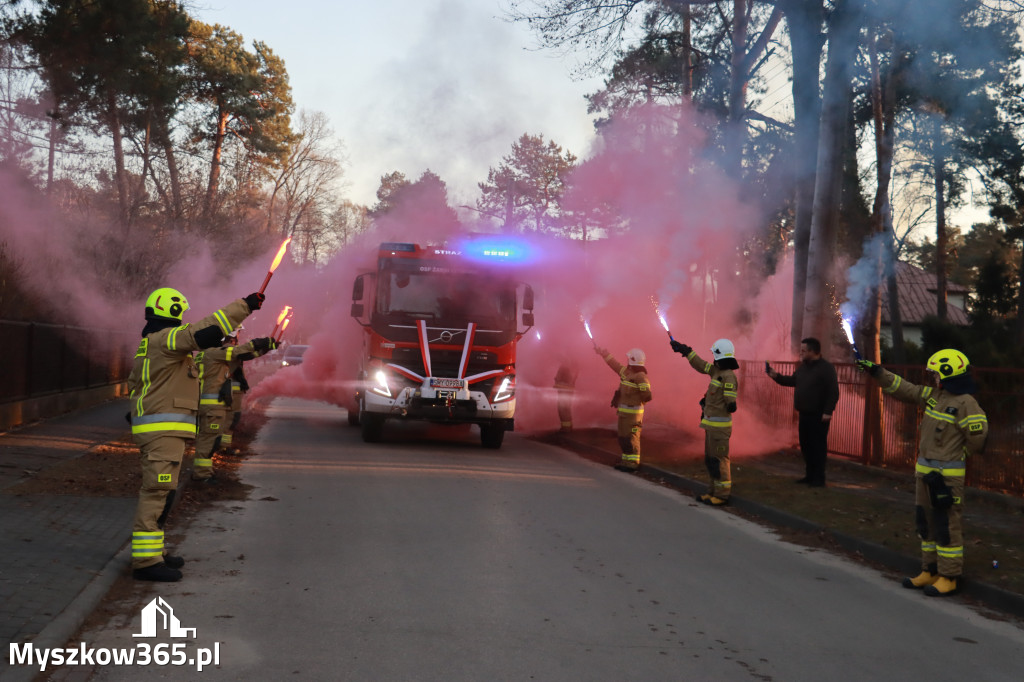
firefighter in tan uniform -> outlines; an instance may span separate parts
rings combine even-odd
[[[705,464],[711,481],[708,493],[698,496],[700,501],[713,506],[720,506],[728,503],[732,488],[729,447],[732,425],[732,415],[737,408],[738,383],[734,370],[739,368],[732,342],[727,339],[719,339],[712,345],[713,363],[702,360],[690,346],[671,340],[671,348],[685,356],[696,371],[710,376],[709,387],[700,402],[702,410],[701,427],[705,432]]]
[[[228,426],[228,416],[235,402],[240,402],[240,394],[236,396],[232,390],[231,368],[236,364],[255,358],[277,347],[270,337],[258,338],[241,346],[236,346],[237,337],[234,333],[226,338],[223,346],[204,350],[197,355],[196,362],[199,368],[200,395],[198,429],[192,475],[193,480],[209,483],[216,483],[213,468],[213,456],[222,445],[222,434]]]
[[[226,453],[239,452],[233,446],[233,433],[240,419],[243,401],[243,393],[248,391],[248,385],[245,381],[244,374],[241,368],[242,364],[240,361],[232,360],[228,364],[228,369],[231,380],[231,398],[229,402],[230,408],[227,412],[230,416],[230,420],[226,420],[222,427],[221,440],[219,446]],[[240,325],[233,339],[234,344],[238,344],[238,334],[244,329],[244,325]]]
[[[194,324],[182,324],[182,316],[189,308],[186,298],[176,289],[162,288],[153,292],[146,301],[146,323],[129,378],[132,435],[141,452],[142,480],[132,536],[132,557],[133,577],[140,580],[175,581],[181,578],[180,567],[185,563],[181,557],[165,555],[163,526],[173,501],[186,440],[196,437],[196,420],[199,404],[198,370],[192,358],[192,352],[217,346],[223,337],[254,310],[259,309],[264,298],[262,294],[253,294],[237,300]]]
[[[645,365],[645,353],[636,347],[627,353],[627,365],[622,365],[605,349],[595,347],[595,350],[618,375],[621,382],[612,402],[612,406],[616,407],[618,415],[617,437],[622,452],[621,461],[615,468],[624,471],[635,471],[639,469],[640,457],[640,440],[642,428],[644,405],[652,399],[651,389]]]
[[[564,358],[560,363],[554,378],[554,388],[556,392],[556,405],[560,423],[560,430],[564,432],[571,432],[573,427],[572,408],[576,383],[578,375],[578,367],[573,359]]]
[[[923,408],[916,473],[915,499],[917,532],[921,540],[922,570],[916,577],[903,579],[903,587],[922,588],[927,596],[943,596],[957,591],[957,582],[963,571],[964,545],[962,521],[964,488],[967,456],[982,453],[988,433],[988,418],[973,396],[977,389],[966,355],[954,349],[945,349],[931,355],[926,367],[938,375],[939,387],[917,386],[869,361],[859,360],[857,365],[880,383],[885,393],[900,401],[917,404]]]

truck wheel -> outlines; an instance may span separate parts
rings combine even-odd
[[[349,426],[360,426],[361,401],[357,398],[356,402],[350,406],[346,407],[347,413],[347,421]]]
[[[382,438],[385,417],[381,415],[362,411],[359,415],[359,419],[361,427],[361,434],[363,442],[372,443],[379,442]]]
[[[481,424],[480,427],[481,442],[483,447],[491,449],[499,449],[502,445],[505,429],[498,425],[489,425]]]

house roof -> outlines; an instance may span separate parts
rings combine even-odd
[[[906,325],[920,325],[926,316],[937,314],[937,276],[913,265],[900,261],[897,264],[896,276],[902,323]],[[970,325],[966,311],[950,302],[947,307],[949,323],[961,326]],[[882,288],[882,324],[890,324],[887,286]],[[956,294],[967,297],[970,289],[961,285],[947,282],[947,295]]]

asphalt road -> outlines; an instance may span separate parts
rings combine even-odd
[[[961,603],[928,598],[874,571],[834,556],[787,543],[759,526],[636,478],[510,433],[500,451],[480,449],[475,429],[439,440],[432,428],[412,426],[376,445],[365,445],[336,408],[294,400],[277,400],[254,448],[262,453],[243,464],[242,481],[257,486],[248,502],[228,503],[199,516],[178,549],[189,561],[183,582],[155,587],[184,628],[196,628],[195,637],[145,639],[141,612],[85,635],[89,647],[110,648],[183,644],[180,660],[194,658],[199,648],[217,649],[220,664],[197,674],[193,665],[97,668],[92,680],[178,679],[283,680],[711,680],[1024,679],[1024,631],[1014,624],[986,618]]]

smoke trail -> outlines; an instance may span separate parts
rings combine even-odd
[[[843,319],[850,320],[853,328],[866,310],[872,294],[892,271],[893,266],[888,235],[884,233],[878,233],[868,238],[864,243],[861,258],[846,272],[847,286],[844,300],[840,305],[840,313]]]

